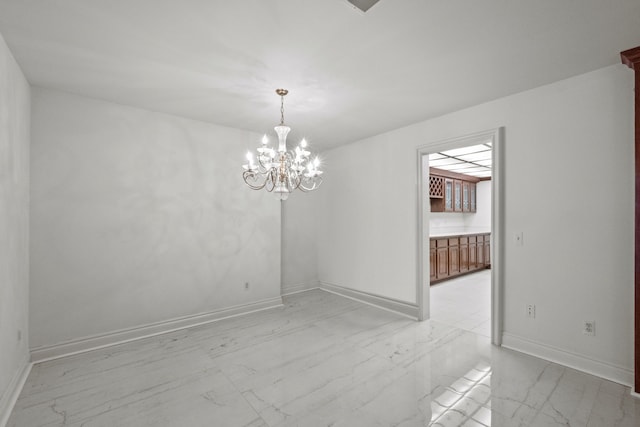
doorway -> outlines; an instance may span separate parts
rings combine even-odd
[[[418,161],[418,245],[418,263],[417,297],[420,321],[431,318],[431,303],[430,244],[430,235],[431,205],[428,186],[429,180],[429,154],[458,149],[465,147],[486,144],[491,147],[492,168],[490,186],[491,220],[491,232],[488,236],[487,258],[491,260],[490,278],[491,322],[491,342],[499,346],[502,340],[503,298],[503,272],[504,258],[503,247],[504,227],[503,194],[504,184],[503,180],[504,172],[504,128],[499,128],[461,137],[430,143],[419,148],[417,153]],[[467,239],[463,243],[467,244],[471,240]]]

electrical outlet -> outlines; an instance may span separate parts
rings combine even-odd
[[[535,318],[535,305],[533,304],[528,304],[526,307],[526,311],[527,317],[531,318]]]
[[[595,321],[591,320],[586,320],[585,322],[584,320],[583,330],[583,334],[590,336],[595,336]]]
[[[249,282],[245,282],[244,290],[245,288],[245,290],[249,290],[250,286]]]

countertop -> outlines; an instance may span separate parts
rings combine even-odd
[[[461,229],[459,230],[441,230],[443,231],[437,230],[431,232],[429,237],[432,238],[448,237],[469,235],[482,234],[490,234],[492,230],[486,229],[488,230],[467,230]]]

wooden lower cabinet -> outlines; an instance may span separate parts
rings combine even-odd
[[[477,236],[473,235],[474,236],[469,236],[469,270],[473,271],[477,269]]]
[[[437,266],[436,247],[436,243],[434,239],[431,239],[430,242],[430,280],[432,281],[437,279]]]
[[[469,271],[469,248],[468,239],[467,235],[459,238],[459,242],[460,266],[460,272],[463,273]]]
[[[491,263],[490,250],[490,236],[488,233],[486,236],[485,234],[484,249],[484,255],[485,267],[490,267]]]
[[[436,239],[436,280],[440,277],[449,277],[449,258],[448,239]]]
[[[449,263],[448,274],[450,276],[456,275],[460,273],[460,263],[459,242],[458,238],[449,239],[448,240],[448,259]]]
[[[430,239],[430,258],[429,262],[430,268],[430,282],[432,284],[467,273],[487,268],[490,268],[490,234],[475,234],[477,235],[449,236]]]

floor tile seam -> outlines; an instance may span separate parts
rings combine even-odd
[[[204,369],[200,369],[196,372],[192,372],[187,376],[182,375],[166,380],[161,383],[154,384],[153,386],[141,389],[137,389],[130,393],[125,395],[119,395],[117,399],[120,400],[129,396],[135,396],[141,393],[150,392],[151,390],[155,390],[143,398],[133,401],[137,403],[166,392],[175,390],[194,382],[193,380],[198,380],[202,378],[204,374],[209,373],[210,375],[222,373],[218,367],[208,367]],[[171,383],[174,386],[157,391],[156,390],[158,387],[163,386]],[[132,402],[128,402],[123,406],[129,406]]]
[[[337,377],[332,377],[328,380],[322,383],[304,395],[296,397],[282,404],[279,409],[284,408],[289,405],[293,405],[299,400],[304,399],[308,396],[323,390],[328,386],[346,378],[350,377],[353,373],[346,373]],[[343,395],[356,389],[369,380],[376,377],[376,373],[371,373],[365,378],[355,383],[351,381],[346,389],[341,389],[340,395]],[[316,403],[314,408],[309,411],[313,413],[328,405],[330,403],[336,401],[342,397],[337,393],[330,393],[328,398],[321,399],[322,404]],[[378,355],[373,355],[375,356],[359,363],[360,364],[367,362]],[[295,418],[297,416],[293,415],[291,416]]]
[[[425,351],[421,352],[414,357],[409,360],[405,360],[394,362],[406,369],[420,360],[436,351],[444,345],[448,344],[452,341],[468,332],[459,328],[453,328],[444,335],[432,341],[427,342],[428,347]]]
[[[168,389],[164,389],[133,400],[134,401],[127,401],[115,406],[113,404],[114,401],[121,401],[130,396],[135,396],[143,392],[174,381],[168,381],[150,388],[143,390],[136,390],[133,392],[126,395],[119,395],[118,397],[107,402],[102,402],[89,408],[83,407],[81,412],[77,412],[73,414],[67,414],[67,417],[71,418],[72,423],[71,425],[83,424],[105,414],[149,399],[160,394],[166,393],[168,391],[175,390],[187,384],[192,381],[186,381],[181,377],[177,379],[182,383]],[[86,413],[108,404],[109,408],[89,416]],[[58,396],[53,399],[54,405],[63,397],[60,396]],[[196,378],[201,378],[194,373],[192,376]],[[73,420],[73,418],[81,418],[78,420]],[[66,395],[65,397],[70,397],[70,395]],[[68,409],[62,412],[68,412]],[[46,406],[51,407],[51,405]]]
[[[325,353],[327,349],[334,349],[336,345],[330,344],[318,349],[313,349],[295,358],[303,361],[314,357],[321,353]],[[336,349],[335,351],[327,355],[324,359],[320,360],[316,363],[309,365],[305,365],[304,369],[306,370],[317,367],[326,362],[327,358],[331,358],[339,355],[343,353],[345,349]],[[292,363],[291,361],[282,361],[281,363],[269,367],[270,370],[276,370],[281,369]],[[228,378],[228,374],[224,365],[219,367],[225,374]],[[254,369],[248,366],[241,364],[237,365],[253,371]],[[272,383],[272,385],[277,383],[283,379],[280,379]],[[233,383],[240,389],[240,384]],[[357,349],[356,345],[351,348]]]
[[[567,370],[563,367],[560,375],[555,381],[554,379],[555,384],[551,391],[546,394],[545,400],[541,403],[536,405],[537,404],[527,403],[535,386],[540,383],[545,373],[549,368],[554,366],[555,364],[551,362],[547,362],[544,367],[544,368],[537,377],[536,380],[529,389],[522,404],[534,411],[534,415],[532,419],[534,419],[539,416],[542,412],[546,404],[548,403],[554,411],[555,411],[561,416],[568,422],[569,420],[552,405],[549,401],[551,397],[559,385],[561,380],[564,376]],[[551,418],[555,420],[555,416]]]
[[[225,371],[221,367],[220,372],[227,381],[243,400],[251,409],[255,414],[266,426],[274,427],[266,421],[262,416],[258,410],[245,396],[236,383],[229,377]]]
[[[389,330],[381,331],[372,336],[363,337],[352,342],[359,346],[363,349],[370,346],[375,341],[382,339],[386,339],[403,332],[403,330],[407,328],[407,325],[399,325]],[[381,328],[393,322],[390,322],[380,326]],[[350,338],[354,336],[355,335],[351,335]],[[367,331],[363,332],[367,334]]]
[[[258,344],[262,344],[270,342],[275,338],[282,338],[300,332],[309,327],[309,325],[304,326],[297,326],[285,331],[271,332],[268,334],[262,334],[258,336],[252,336],[251,338],[247,338],[246,342],[230,347],[219,353],[213,355],[211,354],[212,350],[208,347],[206,342],[200,343],[200,348],[207,353],[210,358],[215,358],[227,355],[253,347]],[[219,346],[214,348],[219,348]]]

